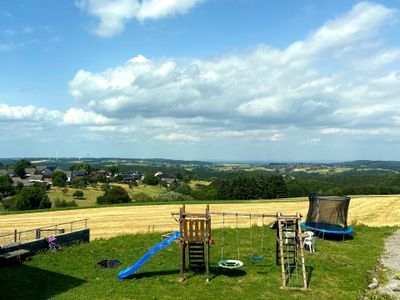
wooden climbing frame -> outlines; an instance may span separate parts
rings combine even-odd
[[[209,207],[207,204],[206,210],[204,214],[186,212],[184,204],[180,209],[179,215],[180,233],[180,274],[182,279],[184,279],[184,275],[186,268],[186,249],[188,246],[189,261],[190,267],[205,268],[205,273],[206,281],[209,282],[210,251],[211,231],[211,217],[209,213]]]

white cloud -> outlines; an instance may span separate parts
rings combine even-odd
[[[386,128],[368,128],[364,129],[354,128],[324,128],[320,130],[321,134],[326,135],[335,134],[342,133],[340,134],[351,135],[358,135],[356,136],[363,135],[390,135],[394,133],[392,129]]]
[[[66,125],[105,125],[113,122],[112,121],[112,120],[99,114],[89,111],[85,111],[81,109],[71,108],[65,112],[65,113],[63,117],[63,123]]]
[[[0,103],[0,122],[6,126],[17,120],[9,132],[17,131],[21,134],[35,134],[41,127],[47,133],[53,125],[83,140],[92,141],[114,141],[130,143],[138,142],[133,148],[158,149],[162,143],[170,153],[176,153],[175,145],[185,144],[191,151],[210,152],[230,146],[232,150],[244,153],[265,153],[272,152],[281,153],[282,149],[292,149],[297,153],[304,147],[304,157],[313,155],[307,149],[328,145],[335,156],[339,145],[356,145],[354,141],[373,144],[395,143],[400,135],[400,48],[386,44],[383,28],[398,27],[399,23],[392,22],[397,16],[398,12],[377,4],[360,2],[350,12],[324,24],[301,41],[297,41],[282,50],[263,45],[251,50],[201,58],[161,58],[151,59],[139,54],[121,65],[98,72],[79,70],[69,83],[69,92],[75,98],[77,107],[61,112],[30,106],[11,106]],[[97,1],[79,1],[80,5],[98,4]],[[29,123],[26,130],[16,124]],[[42,138],[51,139],[55,136],[49,133]]]
[[[353,45],[357,46],[356,49],[367,39],[377,34],[376,29],[388,22],[395,16],[395,11],[387,8],[385,6],[368,2],[360,2],[353,7],[351,11],[335,20],[326,22],[323,26],[311,34],[303,41],[299,41],[294,43],[287,49],[285,59],[298,59],[299,56],[312,58],[313,55],[328,51],[337,51],[336,55],[342,54],[340,51],[352,49]]]
[[[86,11],[91,15],[99,19],[100,21],[98,25],[94,30],[94,33],[102,37],[111,37],[121,32],[128,21],[134,18],[142,22],[147,19],[152,19],[154,20],[178,14],[185,14],[201,0],[125,0],[76,0],[76,4],[81,10]]]
[[[400,115],[400,78],[399,73],[400,49],[386,46],[383,39],[375,43],[382,27],[399,25],[391,21],[397,18],[398,12],[375,3],[363,2],[357,4],[346,14],[326,23],[303,40],[294,42],[285,49],[276,49],[263,45],[251,51],[198,59],[151,59],[138,55],[120,66],[96,73],[81,69],[69,83],[69,89],[72,96],[87,109],[108,118],[117,119],[124,124],[135,121],[136,128],[141,128],[150,135],[164,141],[183,140],[193,142],[214,139],[218,136],[228,139],[240,138],[260,141],[281,142],[299,137],[299,131],[325,136],[332,133],[327,128],[344,128],[335,132],[336,136],[354,132],[372,132],[369,128],[386,128],[397,132],[398,123],[393,121]],[[319,141],[318,136],[300,140]]]
[[[183,133],[178,133],[172,133],[160,134],[154,137],[157,139],[165,141],[180,142],[189,142],[191,143],[200,141],[200,138],[195,136]]]
[[[6,104],[0,104],[0,121],[6,121],[4,120],[15,121],[25,121],[29,122],[50,121],[55,120],[61,117],[61,112],[54,110],[49,110],[45,108],[38,108],[32,105],[26,106],[10,106]]]

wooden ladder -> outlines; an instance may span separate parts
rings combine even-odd
[[[191,269],[203,269],[205,266],[205,249],[204,244],[203,242],[199,243],[193,242],[189,242],[188,245],[189,265]]]
[[[282,279],[282,288],[287,289],[300,289],[307,290],[307,279],[301,232],[300,222],[301,218],[300,214],[297,214],[297,218],[290,221],[282,217],[280,213],[277,214],[277,229],[276,252],[276,263],[281,265]],[[300,286],[288,286],[290,280],[297,272],[301,272],[302,282]]]

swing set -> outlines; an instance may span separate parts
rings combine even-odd
[[[222,223],[221,227],[222,231],[222,235],[220,245],[220,261],[218,262],[218,266],[224,268],[232,269],[241,267],[244,263],[240,259],[240,241],[239,236],[238,225],[239,213],[234,213],[235,217],[236,241],[236,245],[237,259],[235,260],[232,259],[228,260],[224,259],[225,232],[225,217],[226,213],[222,211]],[[262,215],[262,223],[261,246],[261,255],[256,255],[254,251],[253,242],[253,225],[252,218],[254,214],[250,213],[249,217],[250,239],[251,247],[251,252],[250,259],[254,261],[261,261],[265,258],[263,257],[264,251],[264,232],[265,228],[264,219],[264,215]]]
[[[276,263],[281,266],[282,280],[282,288],[287,289],[307,289],[307,282],[301,230],[300,224],[301,216],[298,212],[296,215],[268,214],[236,212],[214,212],[209,210],[209,205],[206,206],[205,213],[187,213],[184,204],[180,209],[179,213],[172,213],[172,217],[179,216],[180,231],[179,243],[180,245],[180,273],[183,281],[186,267],[186,249],[188,249],[189,264],[191,268],[201,269],[205,269],[205,273],[206,281],[209,282],[210,256],[210,244],[214,242],[211,237],[211,215],[219,215],[222,219],[222,234],[220,244],[220,259],[217,264],[220,268],[233,269],[242,267],[244,264],[240,259],[239,217],[248,217],[250,228],[250,244],[251,252],[250,259],[255,262],[264,260],[265,246],[264,240],[265,234],[265,218],[273,218],[276,224]],[[225,259],[225,249],[226,237],[225,233],[226,221],[226,216],[235,216],[236,245],[236,259]],[[255,253],[253,245],[254,231],[254,218],[261,218],[262,223],[261,232],[261,253]],[[289,286],[289,281],[296,276],[302,279],[299,287]]]

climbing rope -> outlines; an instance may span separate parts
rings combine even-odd
[[[219,259],[223,260],[224,254],[224,250],[225,234],[225,215],[223,212],[222,217],[222,236],[221,241],[220,254],[221,258]]]
[[[250,229],[250,241],[251,253],[251,257],[255,256],[254,255],[253,244],[253,235],[252,220],[252,216],[250,212],[249,220],[250,224],[249,223]]]
[[[240,260],[240,249],[239,244],[240,240],[239,239],[238,224],[238,213],[236,213],[236,232],[237,248],[237,260]]]

